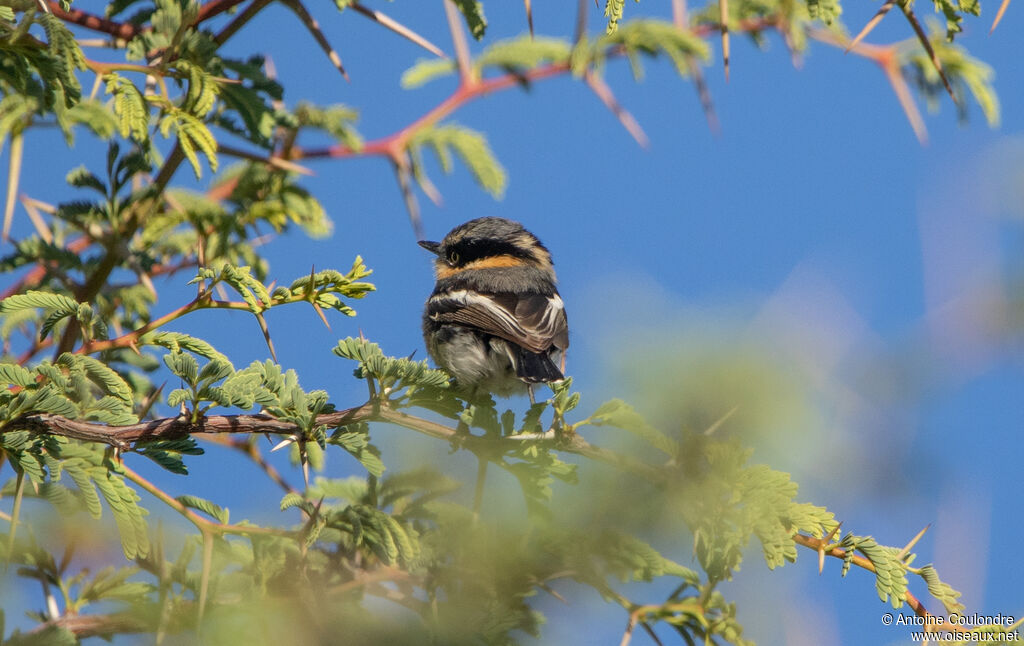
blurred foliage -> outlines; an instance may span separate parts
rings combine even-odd
[[[798,53],[813,39],[843,45],[845,34],[838,1],[737,0],[694,8],[688,19],[630,18],[623,0],[605,2],[606,32],[570,40],[539,35],[483,44],[479,54],[419,61],[401,79],[407,89],[459,72],[459,86],[448,101],[392,136],[367,141],[357,129],[358,108],[301,101],[289,106],[266,58],[228,56],[222,47],[269,3],[258,1],[112,0],[101,17],[59,2],[0,1],[0,142],[10,157],[4,214],[5,239],[19,198],[34,232],[13,241],[0,266],[11,281],[0,302],[0,460],[9,477],[2,487],[1,581],[40,600],[28,623],[0,613],[0,639],[9,644],[59,644],[132,633],[207,643],[329,643],[343,633],[348,643],[511,643],[542,634],[546,602],[592,591],[623,612],[627,642],[636,626],[677,633],[682,643],[747,644],[736,608],[718,586],[733,577],[753,544],[771,569],[796,559],[798,543],[824,542],[851,563],[873,570],[878,597],[900,608],[915,578],[949,610],[959,609],[958,595],[930,566],[914,567],[911,550],[880,545],[867,535],[842,534],[828,509],[800,501],[790,475],[750,461],[751,453],[735,435],[713,432],[720,410],[700,407],[724,391],[748,407],[734,425],[752,427],[789,405],[801,386],[778,383],[769,398],[753,402],[749,383],[775,380],[773,369],[748,357],[707,378],[688,400],[638,376],[642,393],[673,400],[670,418],[649,420],[624,400],[610,400],[581,416],[582,397],[568,379],[526,411],[502,410],[491,397],[463,393],[424,361],[389,356],[363,337],[341,339],[334,349],[369,390],[366,403],[341,409],[325,390],[304,390],[297,370],[277,365],[266,311],[304,302],[321,318],[356,315],[351,303],[375,290],[359,256],[346,273],[327,268],[278,286],[260,247],[269,237],[297,228],[312,236],[327,236],[334,227],[320,202],[301,183],[303,159],[378,155],[394,163],[414,223],[417,215],[410,177],[432,198],[439,198],[424,169],[423,150],[431,150],[447,174],[459,160],[483,189],[500,199],[508,179],[485,135],[446,120],[451,111],[476,96],[563,73],[584,82],[627,124],[602,76],[611,61],[624,57],[639,80],[645,59],[666,57],[681,77],[694,78],[711,59],[710,37],[726,26],[759,42],[773,29]],[[164,492],[131,468],[140,456],[179,476],[204,453],[192,435],[211,431],[283,489],[275,522],[239,520],[212,497]],[[884,50],[905,80],[932,101],[949,80],[961,110],[971,94],[991,124],[999,118],[990,69],[951,41],[897,43]],[[17,192],[25,140],[56,124],[70,146],[82,134],[107,149],[100,167],[78,166],[63,177],[79,197],[54,206]],[[245,311],[257,320],[272,358],[240,368],[198,335],[168,329],[199,310]],[[379,424],[392,424],[440,441],[478,464],[476,478],[427,466],[394,470],[373,438]],[[253,433],[280,434],[305,482],[295,487],[264,458]],[[185,271],[196,297],[165,314],[156,314],[157,280],[176,280]],[[481,2],[454,0],[454,24],[482,42],[489,26]],[[301,1],[285,2],[342,74],[341,60]],[[323,475],[324,454],[344,451],[361,469],[348,479]],[[977,4],[936,3],[950,39]],[[115,62],[92,60],[89,31],[104,34]],[[186,161],[195,177],[213,175],[207,190],[173,178]],[[378,22],[432,51],[437,48],[399,24],[372,13]],[[150,513],[180,515],[187,530],[154,527]],[[347,14],[370,10],[351,0],[335,0]],[[121,553],[109,549],[115,526]]]

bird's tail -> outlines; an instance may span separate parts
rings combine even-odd
[[[552,361],[548,353],[534,353],[518,346],[517,350],[516,371],[517,377],[528,383],[534,383],[558,381],[565,377]]]

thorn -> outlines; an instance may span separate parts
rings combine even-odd
[[[993,33],[995,29],[1002,19],[1005,12],[1009,4],[1010,0],[1003,0],[991,27],[989,34]]]
[[[569,605],[569,602],[559,593],[545,583],[538,583],[537,586],[538,587],[560,601],[564,604]]]
[[[710,93],[699,65],[691,57],[690,62],[690,66],[698,96],[701,106],[707,120],[709,128],[713,135],[717,136],[721,134],[721,128]]]
[[[728,83],[730,76],[730,46],[728,20],[728,4],[727,0],[720,0],[719,5],[723,58],[725,79]]]
[[[857,35],[848,45],[844,50],[844,54],[848,53],[860,43],[862,39],[868,35],[880,22],[881,20],[895,4],[895,0],[886,0],[886,2],[880,7],[878,11],[868,22]]]
[[[579,43],[583,39],[586,34],[586,27],[588,7],[587,0],[578,0],[576,26],[573,41],[574,45]]]
[[[138,415],[140,420],[144,419],[148,414],[155,403],[158,401],[167,382],[165,381],[155,390],[141,402],[141,408]]]
[[[927,145],[928,139],[926,127],[908,88],[905,80],[897,70],[891,69],[888,65],[883,67],[887,78],[892,86],[919,142],[923,145]]]
[[[388,29],[422,47],[436,56],[446,60],[449,58],[441,49],[425,38],[389,17],[381,12],[364,7],[358,2],[354,2],[349,6],[357,12],[373,20]]]
[[[326,318],[325,314],[322,309],[316,302],[310,304],[314,309],[322,322],[329,331],[331,330],[330,324]]]
[[[53,244],[53,237],[51,232],[41,215],[34,201],[25,194],[21,194],[18,199],[27,213],[37,233],[43,241],[49,244]]]
[[[348,75],[342,64],[340,57],[324,35],[317,21],[308,12],[300,0],[285,0],[284,4],[293,10],[317,42],[332,64],[341,74],[346,81],[350,80]]]
[[[902,561],[911,550],[930,528],[931,523],[929,523],[916,534],[899,553],[898,558]]]
[[[959,104],[938,57],[928,38],[913,12],[908,5],[901,5],[901,8],[908,20],[911,24],[918,38],[931,60],[942,81],[945,88],[955,105]]]
[[[257,313],[255,316],[260,326],[272,358],[276,364],[278,361],[275,349],[270,335],[268,326],[262,313]]]
[[[23,135],[15,123],[15,131],[11,133],[11,138],[8,178],[8,188],[3,218],[2,233],[2,241],[8,241],[15,208],[15,200],[18,190],[23,154]]]
[[[825,549],[833,540],[842,525],[840,521],[827,536],[819,542],[818,553],[818,562],[819,576],[823,573],[825,558]]]
[[[300,459],[305,487],[308,492],[309,486],[309,465],[308,454],[307,454],[305,441],[299,441],[299,447]]]
[[[596,74],[588,69],[584,74],[584,80],[601,101],[618,119],[622,125],[640,146],[647,149],[650,143],[648,138],[635,118],[619,104],[610,87]]]
[[[309,283],[307,287],[306,297],[312,302],[312,298],[314,293],[315,277],[315,265],[311,265],[311,272],[309,278]]]
[[[737,405],[723,415],[704,431],[704,436],[710,436],[715,432],[732,416],[739,410],[739,406]]]
[[[421,189],[427,196],[435,206],[440,207],[443,205],[443,198],[440,192],[427,176],[425,172],[415,173],[415,177]]]
[[[406,160],[395,159],[394,162],[396,175],[406,208],[417,240],[423,240],[424,236],[418,203],[412,189],[408,164]],[[446,7],[452,0],[445,0]]]
[[[275,452],[295,442],[299,441],[299,435],[292,435],[287,438],[279,442],[273,447],[271,448],[270,452]],[[269,440],[269,434],[268,437]]]
[[[673,25],[678,29],[682,31],[685,27],[687,22],[687,9],[685,0],[672,0]]]
[[[139,272],[138,276],[140,281],[155,299],[158,295],[157,291],[149,274],[145,272]]]
[[[443,0],[447,21],[452,38],[459,71],[460,80],[462,84],[467,84],[471,83],[471,75],[470,58],[468,46],[462,26],[458,14],[458,10],[452,0]]]

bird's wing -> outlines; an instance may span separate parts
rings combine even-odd
[[[566,316],[561,298],[556,294],[549,296],[538,294],[511,294],[483,295],[472,291],[459,290],[433,296],[428,303],[428,315],[437,322],[456,323],[469,326],[515,343],[532,352],[538,353],[550,351],[553,346],[564,351],[568,346],[568,329]]]

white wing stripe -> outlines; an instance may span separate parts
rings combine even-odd
[[[458,290],[432,296],[429,300],[428,304],[440,305],[445,302],[463,306],[474,306],[481,307],[493,315],[496,321],[515,335],[525,337],[537,335],[551,336],[557,327],[559,314],[564,308],[564,304],[558,293],[547,298],[548,304],[537,328],[533,330],[526,330],[513,314],[490,298],[480,294],[466,290]]]

